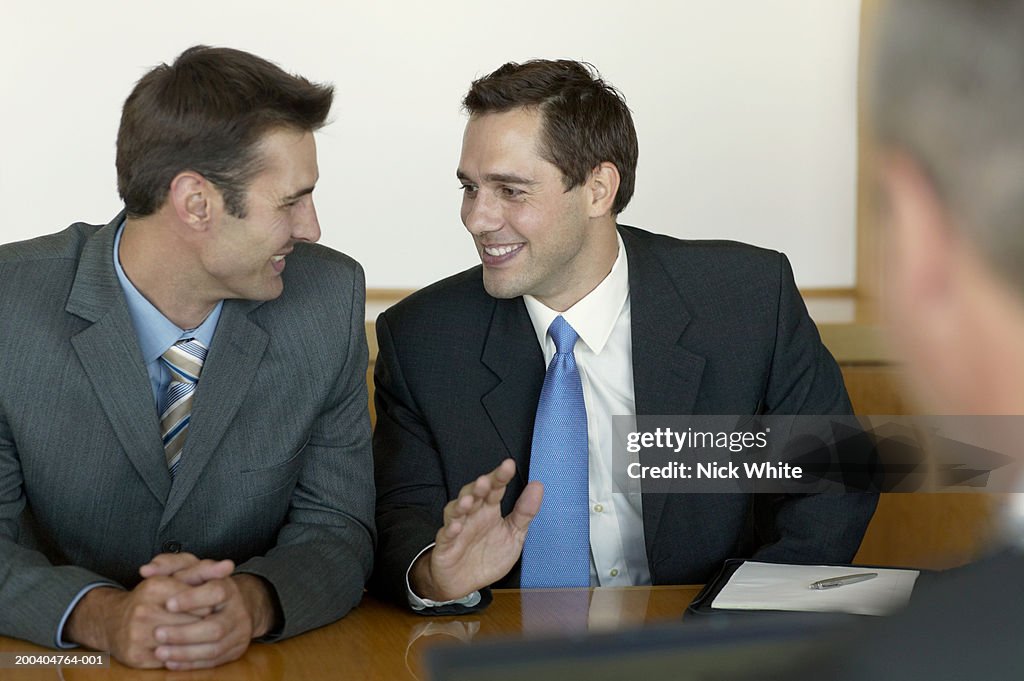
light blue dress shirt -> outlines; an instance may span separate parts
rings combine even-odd
[[[158,414],[162,413],[164,396],[170,380],[170,372],[159,359],[164,352],[180,340],[194,338],[209,349],[224,305],[220,301],[199,327],[189,330],[181,329],[167,318],[151,303],[142,294],[127,277],[119,261],[119,246],[124,227],[122,223],[115,238],[114,247],[114,265],[117,277],[125,295],[128,309],[148,373]]]
[[[123,221],[116,234],[112,256],[116,274],[126,299],[128,309],[149,377],[158,416],[163,412],[166,389],[171,379],[169,370],[159,360],[163,353],[178,341],[193,338],[209,348],[212,342],[223,306],[221,300],[198,328],[184,331],[164,316],[134,285],[128,278],[119,261],[119,245],[125,225]],[[58,626],[55,642],[58,648],[70,648],[76,646],[65,641],[63,635],[65,625],[71,613],[85,594],[97,587],[111,585],[101,582],[86,585],[75,597],[65,612]]]

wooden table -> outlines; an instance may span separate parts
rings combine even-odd
[[[242,659],[214,670],[190,672],[148,671],[128,669],[113,661],[108,668],[64,667],[27,667],[0,669],[2,681],[27,681],[63,679],[70,681],[140,679],[144,681],[250,681],[301,681],[320,679],[358,679],[400,681],[426,678],[422,662],[423,650],[436,645],[457,645],[496,636],[530,636],[561,632],[599,631],[637,626],[643,623],[678,620],[700,586],[640,587],[581,590],[495,590],[493,603],[484,611],[460,617],[424,617],[366,596],[358,607],[339,622],[280,643],[253,645]],[[37,653],[53,652],[18,640],[0,637],[0,652]]]

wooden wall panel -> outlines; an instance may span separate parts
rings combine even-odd
[[[999,504],[1005,499],[1002,495],[964,493],[881,494],[878,508],[854,562],[868,565],[897,566],[933,569],[943,569],[964,564],[978,557],[994,537]]]
[[[995,532],[999,505],[1005,500],[1002,495],[970,493],[902,493],[883,495],[854,562],[872,565],[883,565],[941,569],[962,565],[978,557]],[[900,370],[888,364],[841,366],[855,413],[877,415],[903,415],[915,412],[905,396]]]

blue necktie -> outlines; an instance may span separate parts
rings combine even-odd
[[[581,381],[573,352],[578,335],[563,317],[558,316],[547,330],[557,348],[547,370],[536,415],[529,473],[530,480],[540,480],[545,487],[541,509],[530,525],[523,550],[521,587],[589,587],[590,581],[589,498],[587,418]]]

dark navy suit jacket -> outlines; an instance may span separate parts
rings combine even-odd
[[[414,556],[433,540],[441,525],[443,507],[467,483],[512,456],[518,471],[502,502],[503,512],[508,514],[527,481],[534,417],[545,373],[543,356],[522,298],[496,299],[485,293],[479,266],[417,292],[380,315],[376,325],[379,347],[375,373],[377,423],[374,436],[379,540],[373,588],[402,603],[406,599],[405,574]],[[725,241],[684,241],[629,227],[619,227],[629,262],[633,376],[637,414],[847,414],[851,409],[838,366],[824,346],[796,288],[787,258],[777,252]],[[854,557],[878,499],[870,493],[817,495],[643,494],[643,517],[647,555],[653,584],[705,583],[728,557],[802,563],[847,562]],[[497,586],[518,587],[518,565]]]

